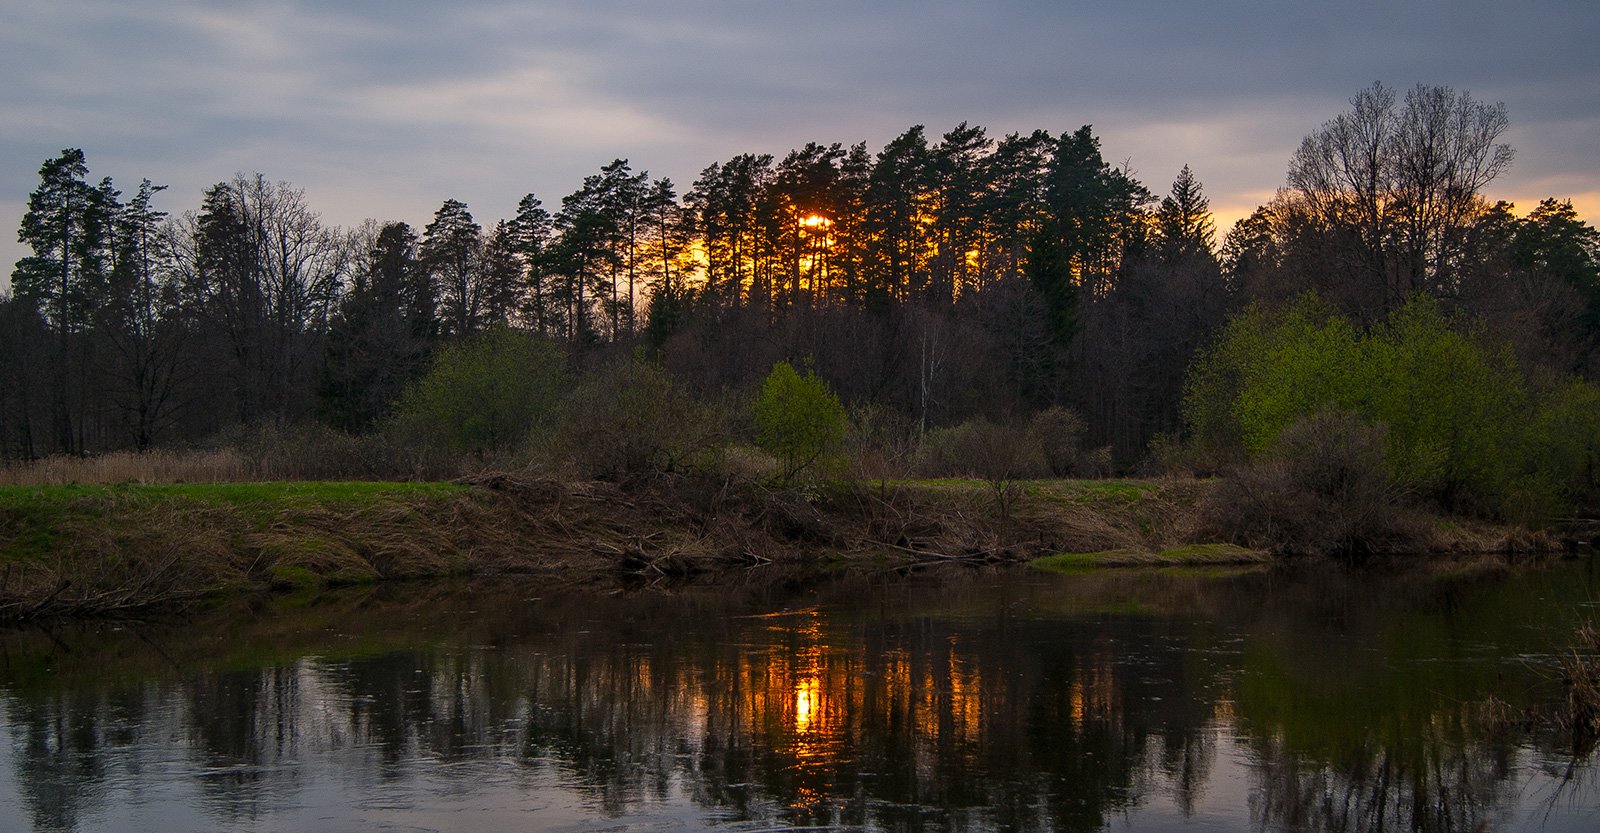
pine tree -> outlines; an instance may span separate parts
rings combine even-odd
[[[523,262],[517,251],[512,221],[500,220],[491,232],[483,248],[481,271],[482,288],[481,292],[482,306],[481,326],[486,328],[510,323],[518,310],[524,306],[525,274]]]
[[[536,333],[547,335],[559,329],[561,317],[559,308],[552,304],[549,285],[550,271],[548,252],[553,234],[553,220],[533,193],[529,193],[519,201],[516,215],[510,222],[511,247],[521,261],[524,284],[520,314],[526,325]]]
[[[56,450],[72,452],[84,450],[84,391],[88,386],[88,339],[83,336],[102,297],[110,253],[110,225],[117,209],[115,191],[107,178],[97,188],[85,180],[88,171],[83,150],[68,148],[40,168],[40,185],[29,197],[28,208],[19,228],[18,239],[33,249],[33,254],[18,261],[11,277],[16,301],[33,306],[49,324],[55,341],[51,362],[51,420]]]
[[[417,236],[405,222],[388,223],[355,244],[362,247],[349,292],[344,296],[330,329],[319,393],[319,411],[333,425],[349,431],[368,431],[388,416],[403,390],[423,374],[429,357],[431,343],[437,329],[426,271],[416,259]]]
[[[877,156],[872,171],[866,196],[868,234],[869,300],[876,295],[878,305],[889,300],[905,300],[913,296],[920,297],[926,288],[927,273],[925,268],[930,252],[929,230],[935,217],[930,213],[932,195],[937,183],[934,159],[926,141],[923,125],[916,125],[890,142]]]
[[[436,213],[433,221],[425,228],[421,248],[421,259],[439,289],[444,331],[457,340],[480,329],[483,309],[482,229],[463,202],[448,198]]]

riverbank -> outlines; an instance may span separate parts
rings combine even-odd
[[[736,572],[788,583],[839,571],[906,572],[938,564],[993,565],[1067,553],[1122,554],[1117,558],[1086,559],[1093,564],[1141,563],[1139,552],[1158,556],[1144,563],[1172,563],[1188,551],[1207,564],[1219,563],[1219,552],[1255,563],[1262,553],[1195,546],[1194,511],[1211,484],[1192,480],[1054,480],[1017,483],[1002,502],[983,480],[928,480],[777,490],[755,484],[665,478],[624,488],[612,483],[568,483],[506,475],[487,475],[449,483],[350,483],[326,482],[0,487],[0,621],[50,615],[95,615],[267,589],[309,593],[328,586],[458,575],[531,574],[556,582],[627,585],[716,580]],[[1555,545],[1551,537],[1474,523],[1437,520],[1427,549],[1441,551],[1530,551]]]

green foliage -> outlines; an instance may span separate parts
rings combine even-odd
[[[1264,353],[1276,323],[1274,316],[1259,306],[1252,306],[1234,317],[1225,327],[1215,343],[1197,358],[1186,379],[1183,409],[1192,444],[1201,452],[1219,455],[1245,447],[1243,427],[1234,407],[1247,385],[1246,374],[1253,369],[1255,360]]]
[[[1450,326],[1434,304],[1418,298],[1395,312],[1368,337],[1366,345],[1367,401],[1364,412],[1369,420],[1389,425],[1388,453],[1398,481],[1415,489],[1496,502],[1497,492],[1513,465],[1529,398],[1508,354],[1489,351]]]
[[[778,362],[767,376],[754,404],[754,413],[758,445],[779,459],[782,467],[781,478],[787,481],[840,446],[849,423],[846,412],[838,397],[826,383],[809,370],[803,377],[787,362]]]
[[[400,428],[406,433],[413,433],[457,451],[473,453],[481,457],[511,452],[526,441],[532,431],[550,421],[568,384],[563,351],[548,341],[521,331],[498,327],[442,350],[425,376],[405,392],[399,411]]]
[[[1218,342],[1197,361],[1188,381],[1184,410],[1195,445],[1212,449],[1234,447],[1256,458],[1278,443],[1287,428],[1315,412],[1347,412],[1386,430],[1385,452],[1393,482],[1410,492],[1454,504],[1523,518],[1539,504],[1548,508],[1592,491],[1595,447],[1600,446],[1600,416],[1592,405],[1600,390],[1577,382],[1545,398],[1532,394],[1507,350],[1488,345],[1481,333],[1463,332],[1428,299],[1417,297],[1365,333],[1309,295],[1286,311],[1275,313],[1254,307],[1231,320]]]
[[[1528,508],[1547,516],[1552,509],[1591,498],[1600,492],[1600,388],[1593,384],[1574,380],[1545,396],[1527,430],[1526,454],[1531,482],[1545,484],[1550,504]]]
[[[1234,357],[1246,361],[1239,374],[1240,384],[1233,406],[1243,447],[1254,455],[1265,451],[1283,430],[1302,416],[1323,408],[1356,409],[1365,388],[1363,358],[1359,334],[1347,320],[1324,313],[1314,301],[1293,308],[1280,324],[1249,339],[1249,343],[1233,350]]]

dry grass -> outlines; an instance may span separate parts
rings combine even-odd
[[[8,464],[0,467],[0,485],[50,485],[138,483],[149,484],[246,482],[264,479],[244,455],[233,449],[134,452],[124,451],[89,457],[58,455],[30,462]]]
[[[1476,704],[1476,717],[1480,727],[1494,734],[1533,731],[1550,734],[1561,743],[1568,744],[1573,765],[1591,756],[1600,740],[1600,632],[1592,622],[1577,626],[1573,642],[1545,665],[1538,666],[1560,692],[1559,697],[1551,697],[1529,708],[1516,708],[1493,696]]]
[[[318,424],[284,425],[266,424],[230,432],[216,449],[133,451],[114,452],[90,457],[57,456],[29,462],[0,463],[0,485],[147,484],[246,482],[303,480],[449,480],[496,461],[467,458],[434,448],[405,443],[382,435],[352,436]]]
[[[1558,710],[1557,725],[1572,739],[1574,754],[1587,755],[1600,739],[1600,633],[1591,623],[1578,627],[1575,643],[1558,662],[1562,685],[1565,690],[1565,701]]]

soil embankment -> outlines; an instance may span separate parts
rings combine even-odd
[[[561,582],[626,584],[716,580],[737,571],[789,582],[836,571],[901,572],[932,564],[988,564],[1022,561],[1056,553],[1161,552],[1192,541],[1192,518],[1207,484],[1191,481],[1041,481],[1020,485],[1002,501],[981,481],[924,481],[831,487],[809,492],[686,479],[664,479],[646,484],[572,483],[494,475],[453,483],[272,483],[0,487],[0,621],[59,614],[100,614],[256,589],[311,590],[333,585],[454,575],[533,574]],[[1453,548],[1484,548],[1478,532]]]

